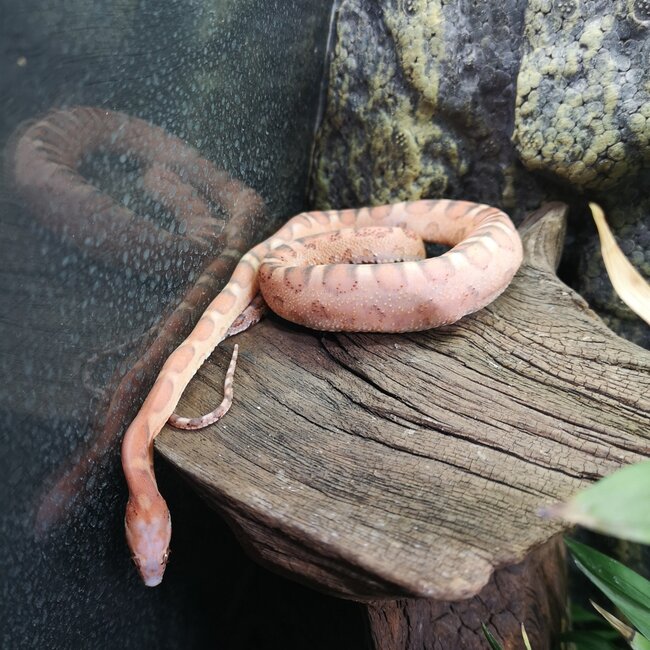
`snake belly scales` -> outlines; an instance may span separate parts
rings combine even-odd
[[[280,230],[242,256],[229,281],[203,313],[190,335],[169,356],[142,406],[126,432],[122,447],[122,462],[129,493],[125,519],[126,535],[136,567],[145,584],[153,587],[161,582],[169,555],[171,521],[168,506],[158,490],[153,468],[153,440],[169,419],[190,380],[219,343],[232,332],[232,327],[260,292],[269,309],[291,321],[317,330],[394,333],[423,330],[449,324],[489,304],[506,288],[522,262],[522,241],[506,213],[487,205],[455,200],[422,200],[368,208],[309,212],[292,217]],[[426,258],[423,240],[453,247],[439,257]],[[233,361],[226,377],[225,400],[232,395]],[[187,420],[175,416],[181,425]]]

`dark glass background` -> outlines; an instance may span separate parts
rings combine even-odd
[[[80,0],[0,0],[0,147],[5,154],[0,183],[0,530],[1,648],[342,648],[363,646],[361,614],[355,605],[328,598],[265,572],[245,557],[225,524],[158,458],[158,480],[174,514],[174,554],[162,586],[151,590],[142,586],[130,561],[122,530],[126,491],[119,465],[119,438],[101,449],[93,448],[94,426],[111,377],[128,371],[128,360],[147,332],[154,331],[199,275],[210,256],[186,250],[159,267],[144,268],[139,251],[126,248],[121,263],[104,264],[50,230],[46,221],[32,214],[12,189],[9,149],[13,133],[51,109],[81,104],[112,109],[148,120],[196,147],[201,154],[259,193],[268,206],[269,226],[303,209],[325,61],[331,4],[301,0],[149,0],[84,2]],[[118,201],[137,210],[152,207],[133,204],[134,169],[116,155],[89,160],[83,174]],[[60,498],[60,512],[44,521],[38,515],[56,477],[69,472],[82,457],[86,463],[76,499]],[[165,222],[170,216],[152,209],[153,218]]]

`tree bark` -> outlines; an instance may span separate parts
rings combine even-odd
[[[487,584],[478,595],[465,601],[449,602],[421,599],[404,599],[380,601],[368,604],[368,614],[374,650],[446,650],[450,648],[461,650],[479,649],[484,650],[487,646],[482,627],[483,623],[506,650],[524,648],[521,627],[523,623],[532,647],[539,650],[556,647],[557,633],[562,627],[566,609],[566,575],[564,571],[565,549],[561,536],[556,536],[541,547],[531,552],[523,562],[495,571]]]

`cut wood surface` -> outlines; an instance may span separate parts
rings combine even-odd
[[[420,333],[389,335],[320,333],[301,328],[271,316],[242,335],[223,343],[190,384],[177,410],[184,415],[203,414],[220,401],[224,373],[235,342],[240,346],[233,407],[221,422],[194,433],[165,428],[155,446],[230,522],[250,551],[264,564],[329,592],[361,600],[410,596],[449,601],[475,596],[497,568],[517,563],[563,528],[563,523],[541,519],[537,511],[622,466],[650,457],[650,353],[614,335],[575,293],[555,276],[563,241],[566,207],[551,203],[529,217],[521,228],[527,259],[507,291],[491,305],[453,325]]]

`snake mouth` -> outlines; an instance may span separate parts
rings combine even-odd
[[[145,562],[139,561],[135,558],[133,558],[139,574],[145,586],[150,587],[158,586],[162,582],[167,563],[169,552],[166,552],[161,562],[158,562],[150,560]]]
[[[162,571],[159,575],[145,576],[143,574],[143,581],[146,587],[154,587],[159,585],[162,581],[163,577]]]

